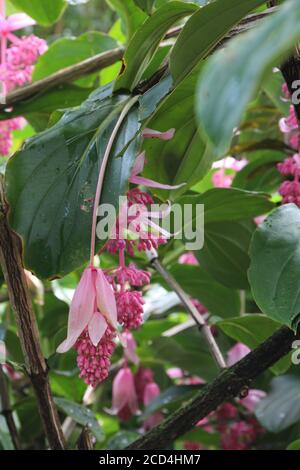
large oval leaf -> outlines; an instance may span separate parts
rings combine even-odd
[[[249,278],[254,298],[261,310],[270,317],[296,329],[299,323],[300,305],[300,210],[295,204],[288,204],[279,208],[270,215],[258,228],[254,234],[250,248],[250,255],[251,263],[249,271]]]
[[[197,101],[197,112],[199,125],[220,156],[226,153],[230,146],[234,128],[239,125],[247,105],[257,89],[266,71],[278,61],[282,60],[284,54],[288,53],[291,47],[299,41],[300,29],[300,4],[298,0],[289,0],[281,6],[279,11],[263,21],[258,27],[239,38],[233,39],[225,49],[218,52],[211,58],[200,77]]]
[[[144,71],[158,47],[165,34],[171,26],[182,18],[193,13],[198,7],[195,5],[177,1],[172,1],[157,10],[149,19],[147,19],[137,31],[130,42],[124,56],[124,70],[116,84],[116,90],[123,89],[133,90],[140,80]]]
[[[183,29],[176,43],[171,55],[170,64],[171,72],[174,79],[175,83],[179,83],[196,65],[200,61],[206,57],[207,55],[235,24],[239,22],[244,16],[252,10],[265,2],[265,0],[218,0],[209,4],[202,8],[191,17]]]
[[[109,137],[124,106],[130,98],[125,95],[110,97],[110,90],[99,89],[79,108],[67,112],[55,126],[28,141],[22,150],[11,159],[7,167],[6,178],[10,211],[10,224],[24,239],[25,265],[43,279],[67,274],[88,260],[91,229],[93,200],[100,166]],[[139,129],[137,111],[135,107],[126,118],[118,134],[107,168],[101,202],[110,203],[117,207],[119,195],[124,193],[136,153],[137,139],[127,146]],[[120,153],[126,148],[121,157]],[[99,248],[102,242],[98,241]]]

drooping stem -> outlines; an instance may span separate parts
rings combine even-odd
[[[186,293],[173,277],[163,266],[160,262],[156,250],[151,250],[153,251],[147,253],[151,264],[162,277],[171,288],[178,296],[184,306],[193,318],[196,323],[199,327],[217,364],[221,369],[226,368],[226,363],[224,358],[214,338],[210,328],[205,321],[202,316],[194,305],[189,297]]]
[[[162,423],[154,428],[148,433],[131,444],[127,449],[139,450],[156,449],[165,449],[179,437],[192,429],[197,423],[219,407],[223,403],[239,395],[242,390],[250,385],[251,381],[265,371],[288,353],[291,349],[293,341],[300,335],[295,336],[294,332],[286,327],[282,327],[256,349],[251,352],[247,356],[230,368],[221,372],[212,383],[206,385],[196,394],[194,398],[174,412]]]
[[[13,413],[11,407],[6,378],[1,365],[0,366],[0,391],[1,409],[1,413],[4,417],[15,449],[17,450],[21,450],[20,440],[17,428],[14,420]]]
[[[51,391],[48,376],[48,369],[47,364],[42,352],[36,321],[23,267],[22,252],[22,243],[19,237],[9,227],[7,219],[8,205],[5,198],[4,189],[2,178],[0,178],[0,261],[4,276],[7,286],[10,303],[15,314],[16,322],[21,345],[25,361],[26,371],[30,379],[36,395],[39,411],[47,440],[51,449],[61,450],[65,448],[65,443],[57,411]]]
[[[97,217],[98,207],[100,203],[104,179],[107,165],[111,151],[112,147],[117,136],[119,130],[122,124],[128,113],[138,100],[140,96],[136,96],[131,98],[124,107],[118,119],[111,135],[108,142],[101,164],[97,184],[96,191],[94,201],[92,221],[91,241],[90,254],[90,263],[93,267],[94,263],[95,252],[96,238],[96,233]]]

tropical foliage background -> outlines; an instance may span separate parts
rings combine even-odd
[[[234,365],[285,325],[296,335],[300,310],[299,282],[300,188],[298,104],[291,101],[293,81],[299,79],[300,1],[294,0],[268,2],[259,0],[177,0],[6,0],[6,16],[25,12],[36,23],[13,31],[14,41],[7,35],[5,17],[1,17],[0,37],[7,50],[2,49],[0,78],[6,89],[6,103],[0,105],[0,125],[1,221],[7,218],[10,229],[21,237],[25,277],[37,324],[42,354],[46,358],[51,395],[58,410],[67,448],[75,449],[85,439],[94,449],[123,449],[158,425],[163,433],[164,420],[195,398],[221,373],[210,348],[195,321],[195,311],[206,326],[227,368]],[[107,378],[92,388],[85,383],[76,364],[76,347],[61,355],[56,349],[66,336],[70,304],[83,272],[89,262],[93,205],[99,171],[119,116],[124,116],[111,148],[100,202],[118,205],[118,197],[133,189],[132,169],[138,153],[145,150],[147,162],[143,170],[143,191],[158,201],[205,206],[205,242],[202,250],[187,252],[183,241],[171,239],[157,247],[162,271],[149,262],[145,248],[126,253],[126,263],[134,262],[137,270],[151,274],[151,282],[135,286],[135,295],[143,300],[143,324],[122,334],[128,338],[125,346],[117,339]],[[293,351],[276,359],[238,395],[218,405],[186,432],[178,428],[175,437],[167,448],[195,450],[300,449],[300,376],[296,344]],[[47,449],[50,440],[31,378],[32,366],[21,319],[27,317],[24,305],[19,306],[14,274],[9,272],[9,249],[19,250],[17,245],[5,245],[6,232],[1,224],[0,245],[0,342],[1,347],[0,392],[0,449]],[[98,239],[96,265],[110,273],[119,264],[117,252]],[[94,67],[79,71],[76,64],[95,59]],[[164,133],[173,129],[169,134],[147,139],[149,129]],[[149,180],[168,185],[168,189],[146,186]],[[187,303],[178,297],[178,287],[187,294]],[[29,38],[36,49],[25,48],[25,38]],[[194,213],[185,224],[196,224]],[[165,272],[178,284],[168,282]]]

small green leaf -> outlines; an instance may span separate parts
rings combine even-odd
[[[197,100],[197,107],[198,123],[220,157],[224,155],[230,146],[234,128],[238,127],[248,103],[255,93],[266,72],[275,64],[279,65],[294,44],[299,40],[300,30],[300,5],[298,0],[287,0],[271,17],[266,19],[252,31],[232,40],[229,45],[212,56],[200,77]]]
[[[252,10],[265,2],[265,0],[228,0],[217,0],[205,6],[195,13],[189,20],[184,27],[173,49],[170,60],[170,66],[172,75],[177,85],[185,76],[189,74],[196,65],[207,56],[210,51],[214,48],[232,27],[236,24],[248,13]]]
[[[121,18],[122,22],[122,28],[123,32],[127,35],[127,39],[130,40],[134,33],[145,20],[147,18],[146,14],[139,9],[133,0],[106,0],[107,3],[112,9],[116,11]]]
[[[45,26],[50,26],[54,23],[60,18],[64,11],[67,6],[67,0],[11,0],[9,1],[18,9],[27,14],[37,21],[40,25]]]
[[[197,9],[196,5],[183,3],[178,1],[172,1],[158,9],[151,17],[149,17],[137,31],[130,42],[124,56],[124,64],[125,68],[116,83],[116,90],[124,89],[133,90],[140,80],[144,71],[149,63],[165,34],[172,25],[182,18],[191,14]]]
[[[288,325],[296,330],[299,322],[300,304],[300,286],[299,282],[300,270],[300,210],[295,204],[288,204],[282,206],[273,212],[258,228],[254,234],[250,248],[250,255],[251,263],[249,271],[249,279],[254,298],[263,313],[280,322]]]
[[[249,315],[245,315],[241,317],[226,319],[218,322],[217,325],[225,334],[233,339],[246,345],[251,349],[255,349],[257,347],[268,338],[277,330],[281,327],[280,323],[262,315],[254,314]],[[290,355],[278,361],[274,366],[270,367],[274,374],[278,375],[286,372],[291,365],[291,360]]]
[[[61,398],[55,397],[54,400],[59,409],[61,409],[66,415],[70,417],[75,421],[83,426],[85,426],[93,433],[99,443],[104,440],[104,435],[98,421],[93,413],[90,409],[85,406],[79,405],[71,401]]]

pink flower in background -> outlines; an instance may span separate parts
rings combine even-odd
[[[112,409],[113,413],[117,414],[122,420],[127,421],[131,416],[135,415],[139,411],[138,400],[135,388],[134,377],[131,371],[128,367],[123,367],[117,374],[113,381],[112,392]]]
[[[144,391],[144,398],[143,396],[144,406],[146,407],[156,398],[160,395],[160,390],[159,386],[154,382],[150,382],[152,383],[147,384]],[[161,412],[157,411],[147,418],[146,419],[143,424],[143,430],[146,432],[150,431],[152,428],[160,424],[163,420],[163,415]]]
[[[34,35],[20,37],[16,36],[13,32],[35,24],[35,21],[27,15],[23,13],[14,14],[5,18],[5,2],[2,0],[0,6],[0,28],[1,50],[0,79],[2,87],[1,94],[4,99],[6,94],[18,87],[25,85],[31,81],[34,65],[40,55],[44,53],[47,49],[47,42]],[[0,121],[0,153],[3,157],[9,155],[12,145],[12,131],[23,128],[24,118],[15,118],[11,120]]]
[[[134,377],[136,393],[137,393],[138,401],[142,406],[144,402],[144,394],[145,388],[148,384],[153,382],[154,380],[154,375],[152,370],[148,368],[142,367],[140,367]]]
[[[125,344],[124,351],[124,355],[126,360],[130,361],[135,364],[139,364],[139,358],[136,352],[137,345],[133,336],[129,331],[124,331],[122,334],[122,338]]]
[[[254,389],[250,389],[247,396],[239,401],[249,412],[254,413],[255,409],[259,403],[267,394],[262,390]]]
[[[227,364],[229,367],[233,365],[237,362],[239,361],[252,351],[245,345],[241,343],[238,343],[230,349],[227,354],[228,356]]]
[[[172,128],[164,132],[162,132],[155,130],[147,128],[145,128],[142,133],[142,137],[147,138],[157,138],[164,141],[168,141],[172,139],[174,137],[176,130],[175,128]]]
[[[213,173],[212,180],[214,186],[221,188],[226,188],[230,187],[235,176],[236,172],[240,171],[248,162],[246,159],[238,160],[232,157],[226,157],[225,159],[218,161],[214,163],[212,169],[219,169]],[[231,173],[229,174],[226,173],[226,170],[231,170]]]
[[[200,265],[196,257],[195,256],[192,252],[188,252],[181,255],[178,260],[179,264]]]

